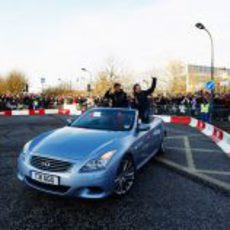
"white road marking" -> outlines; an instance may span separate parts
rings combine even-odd
[[[217,152],[222,153],[222,151],[213,149],[209,149],[197,148],[191,148],[191,150],[199,152]],[[169,147],[165,146],[165,149],[174,150],[186,151],[184,150],[187,148],[179,147]]]
[[[187,131],[178,130],[172,129],[168,129],[166,130],[170,133],[175,133],[188,135],[189,131],[185,132]],[[194,133],[194,135],[198,135],[198,133]],[[193,128],[192,130],[194,130]],[[199,134],[200,134],[200,133],[199,132]]]
[[[192,171],[188,168],[180,165],[174,162],[164,158],[158,156],[158,157],[155,158],[157,161],[162,163],[166,165],[171,167],[189,174],[200,179],[216,186],[229,192],[230,192],[230,184],[224,182],[213,178],[203,174],[193,171]]]
[[[195,165],[194,163],[192,151],[190,146],[189,139],[188,137],[184,137],[185,153],[189,169],[190,168],[193,172],[195,169]]]
[[[230,176],[230,171],[222,171],[212,170],[208,170],[196,169],[196,172],[201,173],[211,174],[222,175]]]
[[[189,135],[178,135],[174,136],[176,135],[172,136],[168,136],[164,138],[169,139],[177,139],[175,138],[181,139],[187,136],[188,137],[199,137],[199,138],[203,137],[203,139],[207,139],[204,135],[198,134],[193,134]]]

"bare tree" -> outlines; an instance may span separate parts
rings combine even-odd
[[[21,93],[25,89],[27,82],[27,80],[24,74],[20,72],[16,71],[11,71],[7,76],[5,80],[5,85],[7,92],[9,92],[15,94]]]
[[[105,71],[103,71],[98,73],[98,76],[94,84],[93,94],[99,96],[100,96],[104,95],[106,91],[107,91],[110,86],[110,79]]]
[[[124,89],[126,90],[130,90],[132,82],[131,83],[132,75],[126,68],[125,69],[123,62],[119,60],[114,58],[115,57],[111,57],[106,60],[106,64],[105,68],[102,72],[107,76],[108,83],[108,87],[112,87],[112,85],[116,82],[118,82],[122,84]]]
[[[157,79],[157,83],[156,88],[154,92],[154,94],[165,94],[169,92],[169,87],[170,85],[165,72],[165,69],[159,68],[153,68],[153,69],[146,71],[145,72],[141,74],[141,78],[139,81],[139,83],[141,83],[144,89],[150,87],[152,81],[152,77],[156,77]]]
[[[179,61],[175,60],[169,63],[166,69],[168,78],[170,83],[170,89],[171,93],[177,94],[180,93],[185,93],[186,91],[186,82],[185,67],[183,63]]]
[[[0,94],[3,94],[7,92],[6,85],[6,84],[5,80],[1,77],[0,78]]]

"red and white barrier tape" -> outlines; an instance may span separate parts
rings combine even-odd
[[[171,123],[188,125],[192,127],[196,128],[201,132],[212,139],[230,158],[230,135],[226,132],[212,125],[196,119],[191,117],[185,116],[156,116],[160,118],[165,122],[170,123]]]
[[[39,109],[37,110],[24,110],[0,111],[0,116],[26,116],[43,115],[53,115],[57,114],[62,115],[79,115],[83,112],[81,111],[80,111],[69,109],[46,109],[48,110],[43,109]]]

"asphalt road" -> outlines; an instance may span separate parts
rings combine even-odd
[[[164,155],[156,159],[159,161],[169,166],[174,169],[185,172],[196,179],[200,179],[204,182],[208,183],[214,187],[219,189],[224,190],[230,194],[230,159],[211,139],[195,129],[189,126],[169,124],[167,124],[168,136],[165,141],[166,150]]]
[[[177,230],[182,229],[221,229],[226,230],[230,229],[230,198],[229,194],[224,193],[218,189],[213,189],[206,184],[199,180],[199,182],[184,174],[179,173],[171,167],[165,167],[165,164],[152,160],[142,169],[138,175],[137,181],[133,189],[128,196],[121,199],[110,198],[105,200],[93,201],[59,197],[45,194],[26,187],[16,179],[16,159],[18,154],[24,143],[33,137],[44,131],[63,126],[63,117],[43,116],[45,117],[6,117],[0,118],[0,230],[8,229],[83,229],[173,229]],[[186,167],[190,167],[191,162],[187,165],[186,161],[181,160],[188,149],[183,143],[188,143],[186,137],[193,138],[197,135],[198,140],[189,142],[191,151],[198,148],[210,148],[211,143],[207,146],[207,141],[205,138],[200,147],[198,143],[201,139],[198,132],[192,133],[190,129],[180,126],[168,125],[169,136],[166,142],[166,153],[163,158]],[[215,153],[222,155],[221,151],[218,148]],[[180,139],[181,135],[181,142],[173,142]],[[178,155],[182,157],[175,157],[172,155]]]

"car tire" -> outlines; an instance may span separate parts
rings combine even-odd
[[[116,177],[114,181],[114,195],[118,197],[120,197],[126,195],[132,188],[134,184],[136,177],[136,171],[134,163],[132,157],[128,156],[127,156],[122,159],[120,164],[118,168]]]

